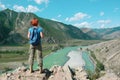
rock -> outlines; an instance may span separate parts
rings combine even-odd
[[[106,73],[106,74],[98,79],[96,80],[120,80],[119,76],[118,78],[114,73]]]
[[[45,69],[44,70],[44,71],[41,75],[37,70],[32,73],[31,72],[30,74],[28,69],[27,71],[25,67],[20,67],[11,73],[3,74],[0,76],[0,80],[74,80],[72,79],[79,80],[89,80],[87,79],[87,75],[86,72],[82,69],[84,68],[79,67],[73,70],[76,70],[74,71],[68,66],[60,66],[56,65],[54,66],[49,70]]]
[[[113,40],[105,41],[100,43],[91,45],[88,47],[86,47],[90,49],[88,50],[93,52],[91,53],[95,53],[93,54],[97,57],[95,58],[102,63],[103,63],[104,66],[106,71],[110,71],[108,73],[114,72],[112,73],[114,73],[118,76],[120,77],[120,75],[116,73],[119,73],[120,71],[120,58],[119,60],[120,56],[120,39],[115,39]]]
[[[90,80],[88,79],[87,78],[87,73],[82,69],[84,68],[78,67],[77,69],[73,69],[76,71],[74,71],[68,66],[62,66],[64,67],[58,66],[54,66],[50,69],[52,70],[54,74],[50,76],[48,80],[59,80],[57,79],[62,80],[74,80],[72,79],[79,80]]]
[[[57,72],[57,68],[60,67],[58,65],[54,65],[51,69],[50,67],[50,71],[54,74],[58,73]]]
[[[77,67],[76,69],[75,67],[75,74],[74,78],[76,78],[76,80],[90,80],[86,78],[88,78],[88,76],[85,70],[81,67]]]
[[[25,66],[22,66],[20,69],[20,71],[24,72],[28,70],[27,69]]]

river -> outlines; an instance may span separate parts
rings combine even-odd
[[[49,69],[54,65],[58,65],[63,66],[66,62],[67,64],[67,60],[68,62],[70,58],[68,55],[68,53],[72,52],[73,50],[74,52],[78,50],[78,48],[80,48],[80,46],[78,47],[65,47],[65,48],[58,50],[57,51],[52,53],[45,57],[44,57],[43,61],[44,65],[43,63],[44,68],[48,68]],[[87,52],[83,52],[82,55],[82,59],[84,60],[85,64],[84,68],[87,70],[94,72],[95,68],[93,63],[91,59],[90,58],[89,54]],[[37,63],[35,63],[34,68],[38,67],[37,66]],[[80,62],[79,60],[77,63]]]

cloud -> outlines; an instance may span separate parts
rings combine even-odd
[[[119,11],[119,8],[115,8],[114,11],[115,12]]]
[[[91,17],[89,16],[88,15],[84,13],[79,12],[77,13],[72,17],[68,18],[68,16],[65,20],[70,22],[75,21],[81,20],[82,19],[86,17],[89,18]]]
[[[105,24],[101,24],[100,28],[105,28]]]
[[[58,19],[52,18],[51,20],[59,22],[63,22],[62,21]]]
[[[100,28],[105,28],[107,24],[111,23],[111,20],[100,20],[96,22],[100,24]]]
[[[87,22],[83,22],[81,23],[77,23],[73,25],[80,28],[83,27],[90,27],[91,24]]]
[[[3,9],[1,10],[6,9],[5,5],[0,3],[0,9]]]
[[[15,11],[19,11],[26,12],[26,9],[22,6],[15,5],[14,4],[13,9],[15,9]]]
[[[100,12],[100,16],[104,16],[104,12]]]
[[[55,17],[50,20],[61,22],[60,19],[62,15],[60,14]]]
[[[54,21],[60,21],[54,18],[50,19]]]
[[[60,14],[56,17],[61,17],[63,15]]]
[[[104,24],[108,24],[112,21],[110,20],[100,20],[96,22],[99,22],[97,23]]]
[[[37,6],[28,5],[28,7],[26,8],[22,6],[14,5],[13,7],[16,11],[20,12],[18,11],[23,12],[36,12],[40,11],[39,8],[35,7]]]
[[[39,8],[38,8],[35,6],[29,5],[27,9],[27,12],[36,12],[40,11]]]
[[[48,4],[49,2],[49,0],[33,0],[38,4],[42,4],[43,3]]]

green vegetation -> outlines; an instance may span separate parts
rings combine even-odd
[[[22,61],[27,59],[27,55],[25,54],[14,54],[10,53],[12,54],[0,54],[1,55],[0,62],[3,62],[1,63],[6,62],[11,62],[14,61],[12,62],[17,61]]]
[[[86,46],[98,43],[102,42],[104,40],[86,40],[74,39],[70,39],[72,40],[68,40],[62,45],[67,46]]]
[[[97,59],[95,55],[96,54],[91,53],[92,58],[93,57],[97,64],[96,65],[96,71],[100,72],[101,70],[105,70],[103,63],[102,63],[98,60]]]
[[[91,73],[89,70],[88,73],[90,80],[95,80],[101,76],[101,73],[100,72],[105,70],[105,68],[103,64],[104,63],[102,63],[98,60],[97,59],[93,51],[92,51],[87,48],[87,52],[88,50],[91,56],[95,61],[96,62],[96,66],[95,73]],[[99,51],[99,49],[96,50]]]
[[[27,44],[28,45],[18,46],[14,45],[16,46],[0,46],[0,62],[4,63],[5,62],[20,61],[26,61],[28,59],[29,53],[29,45]],[[43,44],[43,57],[49,54],[54,51],[55,51],[59,49],[64,47],[60,44]]]
[[[104,65],[99,61],[97,61],[96,67],[96,71],[100,72],[101,70],[105,70]]]
[[[12,68],[6,67],[5,67],[3,72],[2,73],[13,70]]]
[[[25,53],[25,51],[11,51],[5,50],[7,51],[0,51],[0,54],[20,54],[21,55]]]

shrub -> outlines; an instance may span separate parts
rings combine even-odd
[[[0,58],[2,58],[2,55],[0,55]]]
[[[4,69],[5,71],[3,72],[5,72],[13,70],[12,68],[6,67]]]
[[[95,73],[92,73],[88,72],[89,78],[91,80],[95,80],[99,78],[100,76],[100,72],[101,70],[105,70],[104,65],[99,61],[97,59],[94,53],[92,52],[94,51],[90,51],[91,57],[93,57],[93,58],[96,62],[96,66]],[[99,51],[98,49],[97,51]]]
[[[99,67],[99,70],[105,70],[104,65],[99,61],[98,60],[96,65],[98,69]]]

